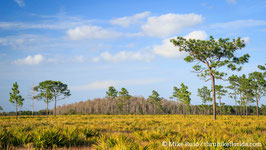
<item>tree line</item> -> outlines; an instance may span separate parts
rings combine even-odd
[[[114,86],[110,86],[107,92],[105,98],[98,98],[93,100],[83,101],[76,103],[60,106],[58,108],[58,113],[62,115],[71,114],[184,114],[182,115],[191,114],[195,115],[198,114],[203,114],[208,115],[213,114],[213,106],[207,103],[212,100],[211,95],[211,90],[205,86],[199,89],[198,90],[198,95],[202,100],[202,105],[190,105],[191,97],[190,99],[191,92],[188,91],[188,87],[181,83],[180,88],[176,87],[173,88],[173,94],[170,98],[170,100],[160,97],[157,91],[153,90],[151,95],[146,99],[143,97],[135,97],[130,95],[128,91],[124,88],[121,89],[121,91],[117,91]],[[244,112],[248,115],[266,115],[265,104],[260,107],[258,105],[254,106],[248,106],[252,101],[248,100],[250,103],[246,103],[245,97],[240,98],[242,99],[237,100],[237,104],[235,106],[227,105],[221,101],[223,96],[225,96],[228,91],[221,85],[216,85],[217,98],[219,99],[219,103],[215,103],[218,107],[219,115],[241,115],[241,117]],[[231,89],[231,85],[225,88]],[[233,98],[230,94],[228,98]],[[253,97],[254,99],[257,97]],[[242,108],[246,108],[245,110]]]
[[[207,108],[206,103],[208,102],[212,102],[212,109],[213,119],[216,120],[216,113],[222,114],[222,108],[225,106],[222,102],[222,97],[228,93],[235,103],[234,112],[242,116],[244,110],[247,116],[249,114],[249,104],[256,102],[256,114],[259,115],[259,101],[265,94],[266,85],[265,78],[265,65],[259,65],[260,73],[258,70],[247,75],[244,74],[240,76],[233,75],[226,79],[227,73],[220,70],[224,66],[232,71],[241,71],[242,65],[248,62],[250,57],[247,53],[239,57],[234,53],[245,48],[245,41],[240,38],[230,40],[229,38],[221,39],[223,38],[215,39],[211,36],[209,40],[186,39],[182,37],[178,37],[170,40],[177,48],[180,52],[184,51],[188,53],[188,56],[183,59],[188,63],[197,62],[193,67],[195,73],[197,73],[199,77],[205,81],[211,81],[211,89],[205,86],[199,89],[198,90],[198,96],[200,96],[202,100],[203,106]],[[97,103],[97,108],[101,109],[101,113],[117,113],[122,114],[130,112],[131,107],[138,109],[135,105],[131,106],[131,97],[126,89],[123,87],[119,93],[112,85],[106,93],[106,99],[99,100],[102,102]],[[40,84],[32,89],[38,93],[36,96],[32,96],[33,99],[42,100],[47,104],[47,118],[48,116],[48,105],[51,101],[55,101],[54,114],[56,117],[56,101],[62,98],[63,99],[71,95],[67,85],[59,81],[53,81],[49,80],[39,83]],[[153,90],[151,96],[145,101],[136,101],[142,104],[141,110],[151,114],[151,109],[154,114],[166,111],[162,104],[163,98],[159,96],[158,92]],[[183,114],[189,113],[192,105],[190,105],[191,97],[190,99],[191,92],[188,91],[188,87],[182,83],[179,88],[174,86],[174,92],[170,99],[175,99],[180,103],[183,110]],[[10,94],[10,102],[15,103],[17,110],[17,106],[21,106],[24,99],[19,94],[17,82],[15,83]],[[216,80],[224,80],[229,81],[230,86],[224,87],[221,85],[216,85]],[[90,107],[88,108],[93,109],[89,112],[94,112],[96,106]],[[216,97],[219,101],[219,105],[216,103]],[[107,110],[102,110],[104,107]],[[243,107],[243,106],[245,106],[245,111]]]
[[[124,112],[122,113],[118,111],[115,102],[114,105],[114,111],[112,114],[111,110],[108,98],[97,98],[92,100],[82,101],[75,103],[66,105],[58,106],[57,109],[57,115],[75,115],[75,114],[79,115],[102,114],[109,115],[114,114],[125,115],[129,114],[146,115],[150,114],[150,116],[154,114],[153,106],[148,106],[151,105],[144,97],[133,97],[133,95],[130,99],[131,103],[128,105],[130,109],[123,108]],[[156,114],[174,114],[185,115],[185,113],[191,115],[212,115],[212,108],[213,106],[209,104],[193,105],[190,104],[186,113],[184,110],[185,106],[178,102],[171,100],[162,99],[161,104],[163,108],[162,111],[157,111]],[[222,103],[221,115],[239,115],[240,106],[239,105],[236,107],[237,113],[235,110],[235,106],[229,105],[225,105],[225,103]],[[262,104],[259,108],[259,115],[266,115],[266,105]],[[249,106],[249,115],[256,115],[256,106]],[[33,115],[46,115],[46,109],[42,109],[44,110],[34,111]],[[25,111],[19,110],[17,115],[32,115],[32,111]],[[9,116],[15,116],[16,112],[13,111],[9,112],[1,112],[0,115]],[[49,109],[49,115],[53,115],[54,112],[53,109]],[[242,112],[245,113],[245,108]],[[246,106],[243,104],[243,108]]]

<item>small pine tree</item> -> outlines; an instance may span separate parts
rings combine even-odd
[[[124,104],[127,102],[127,105],[130,97],[131,97],[128,92],[127,89],[124,88],[123,87],[119,93],[118,101],[117,106],[118,104],[118,111],[121,113],[123,113]],[[128,107],[127,108],[128,110]]]
[[[203,105],[202,106],[204,110],[204,114],[206,114],[206,110],[205,112],[207,106],[206,105],[207,102],[211,102],[212,100],[211,94],[211,90],[206,87],[208,86],[204,86],[200,89],[198,89],[198,97],[199,95],[202,100]]]
[[[111,102],[111,107],[110,105],[111,109],[111,113],[114,113],[114,106],[113,102],[114,104],[114,99],[116,99],[118,91],[113,87],[115,86],[110,86],[108,90],[107,92],[106,90],[106,97],[109,98],[110,98]]]
[[[219,99],[219,103],[220,109],[219,107],[220,111],[220,116],[222,113],[222,107],[221,104],[222,106],[221,100],[223,95],[224,97],[227,92],[227,89],[226,91],[222,85],[215,85],[215,90],[217,95],[217,99]]]
[[[153,89],[152,93],[151,97],[150,95],[148,100],[152,105],[153,103],[154,109],[154,114],[156,114],[156,112],[160,112],[163,111],[162,105],[161,104],[162,98],[160,97],[159,96],[158,92],[154,90]]]
[[[10,97],[9,101],[12,103],[15,103],[16,107],[16,118],[17,120],[18,112],[18,106],[22,106],[23,104],[24,98],[21,98],[23,97],[19,94],[20,92],[18,89],[18,85],[16,81],[13,85],[12,92],[10,92]]]
[[[3,109],[0,105],[0,112],[4,110]],[[2,113],[3,115],[3,112]]]
[[[174,87],[173,97],[172,95],[172,97],[176,98],[176,99],[186,106],[186,113],[184,114],[187,114],[187,110],[188,112],[190,108],[189,105],[191,100],[190,95],[192,94],[188,91],[188,87],[186,86],[182,83],[181,84],[181,88]]]

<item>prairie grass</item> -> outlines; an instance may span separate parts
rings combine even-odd
[[[0,116],[0,149],[15,149],[19,148],[32,149],[67,149],[71,148],[92,149],[112,149],[116,150],[139,149],[229,149],[265,149],[266,137],[266,116],[262,116],[258,117],[254,116],[245,117],[235,116],[219,116],[216,121],[212,121],[212,116],[194,115],[189,115],[185,116],[181,115],[70,115],[66,116],[58,116],[55,118],[52,117],[47,120],[44,116],[36,116],[34,118],[23,116],[17,120],[12,116]],[[261,146],[248,146],[226,145],[220,146],[200,145],[192,145],[196,143],[261,143]],[[184,146],[175,146],[168,144],[173,142],[187,144]],[[167,142],[167,146],[162,145],[163,140]]]

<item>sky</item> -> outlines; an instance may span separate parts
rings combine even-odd
[[[118,91],[124,86],[131,95],[147,97],[155,90],[164,98],[169,99],[173,92],[173,86],[179,87],[181,83],[186,84],[191,92],[191,104],[201,104],[201,100],[197,95],[197,89],[206,86],[211,87],[211,81],[206,82],[197,77],[192,71],[193,63],[185,63],[184,58],[187,54],[179,51],[178,47],[174,47],[169,41],[173,38],[180,37],[208,40],[211,35],[216,39],[221,38],[235,38],[240,37],[246,42],[246,47],[236,53],[237,57],[247,53],[251,56],[249,62],[244,65],[242,72],[232,72],[226,68],[222,69],[229,74],[247,74],[254,71],[258,71],[257,66],[265,63],[266,41],[266,0],[189,0],[185,1],[167,0],[160,1],[144,0],[112,0],[80,0],[76,1],[68,0],[0,0],[0,105],[6,111],[15,111],[15,106],[9,102],[9,93],[14,82],[18,82],[20,92],[25,99],[22,110],[31,110],[30,89],[41,82],[47,80],[61,81],[69,86],[72,96],[59,102],[59,105],[68,104],[95,98],[105,97],[105,92],[112,84]],[[45,109],[44,101],[35,102],[35,110]],[[232,106],[235,102],[226,95],[221,101]],[[229,85],[226,81],[217,80],[216,84]],[[260,104],[266,104],[266,97],[261,99]],[[53,102],[48,107],[53,108]]]

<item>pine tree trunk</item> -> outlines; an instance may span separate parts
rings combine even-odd
[[[258,102],[258,98],[256,96],[256,106],[257,112],[257,116],[259,116],[259,111]]]
[[[47,105],[47,107],[46,114],[48,120],[48,112],[49,114],[48,110],[49,112],[48,107],[48,98],[46,103]]]
[[[46,100],[47,108],[46,112],[47,118],[48,120],[48,93],[46,89]]]
[[[56,97],[55,95],[55,99],[54,112],[54,117],[56,117]]]
[[[248,117],[248,95],[246,95],[246,117]]]
[[[220,111],[220,115],[222,115],[222,108],[221,103],[221,99],[219,99]]]
[[[34,83],[32,86],[32,119],[34,116]]]
[[[17,109],[17,101],[16,103],[16,121],[18,117],[17,116],[18,116]]]
[[[183,111],[185,117],[186,114],[186,105],[183,105]]]
[[[242,96],[240,92],[240,115],[242,118]]]
[[[34,100],[32,98],[32,118],[34,118]]]
[[[113,99],[111,99],[111,114],[113,114]]]
[[[237,116],[237,107],[236,94],[236,90],[234,91],[235,93],[234,99],[235,101],[235,113]]]
[[[213,103],[213,119],[216,120],[216,100],[215,85],[215,80],[214,76],[210,73],[211,78],[212,82],[212,89]]]

